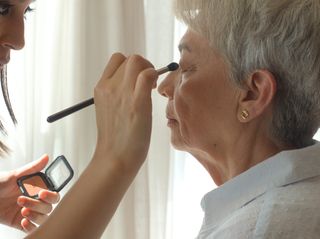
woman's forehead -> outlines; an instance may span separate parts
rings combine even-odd
[[[198,33],[194,31],[190,30],[188,30],[181,39],[179,44],[178,47],[178,48],[181,54],[182,52],[183,51],[187,51],[186,52],[195,54],[199,53],[199,55],[202,51],[202,53],[206,52],[207,53],[212,52],[213,49],[211,48],[207,39]]]

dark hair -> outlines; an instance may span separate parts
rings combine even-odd
[[[3,96],[7,109],[14,124],[17,124],[17,120],[16,119],[13,111],[12,108],[9,95],[7,83],[7,70],[5,65],[0,71],[0,77],[2,92]],[[8,146],[0,140],[0,156],[1,156],[10,152],[10,150]],[[1,133],[7,136],[8,134],[2,122],[0,120],[0,129]]]

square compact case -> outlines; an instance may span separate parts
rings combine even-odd
[[[38,193],[43,189],[58,192],[62,190],[72,178],[74,174],[73,170],[65,157],[62,155],[56,158],[47,168],[43,174],[43,172],[39,172],[21,177],[16,181],[23,195],[33,198],[38,198]]]

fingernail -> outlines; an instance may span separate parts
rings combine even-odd
[[[38,195],[39,199],[45,199],[47,196],[47,194],[45,190],[40,190],[42,191],[39,191]]]
[[[23,206],[25,202],[26,201],[22,198],[18,198],[17,203],[19,206]]]
[[[21,212],[22,216],[26,217],[30,215],[30,211],[28,209],[24,208]]]

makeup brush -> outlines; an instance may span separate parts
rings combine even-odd
[[[70,107],[56,113],[52,115],[47,118],[47,122],[51,123],[56,121],[67,116],[84,108],[93,104],[94,104],[94,99],[92,98],[87,100]],[[168,65],[164,67],[157,70],[158,75],[160,75],[170,71],[174,71],[178,69],[179,67],[179,65],[177,63],[173,62]]]

